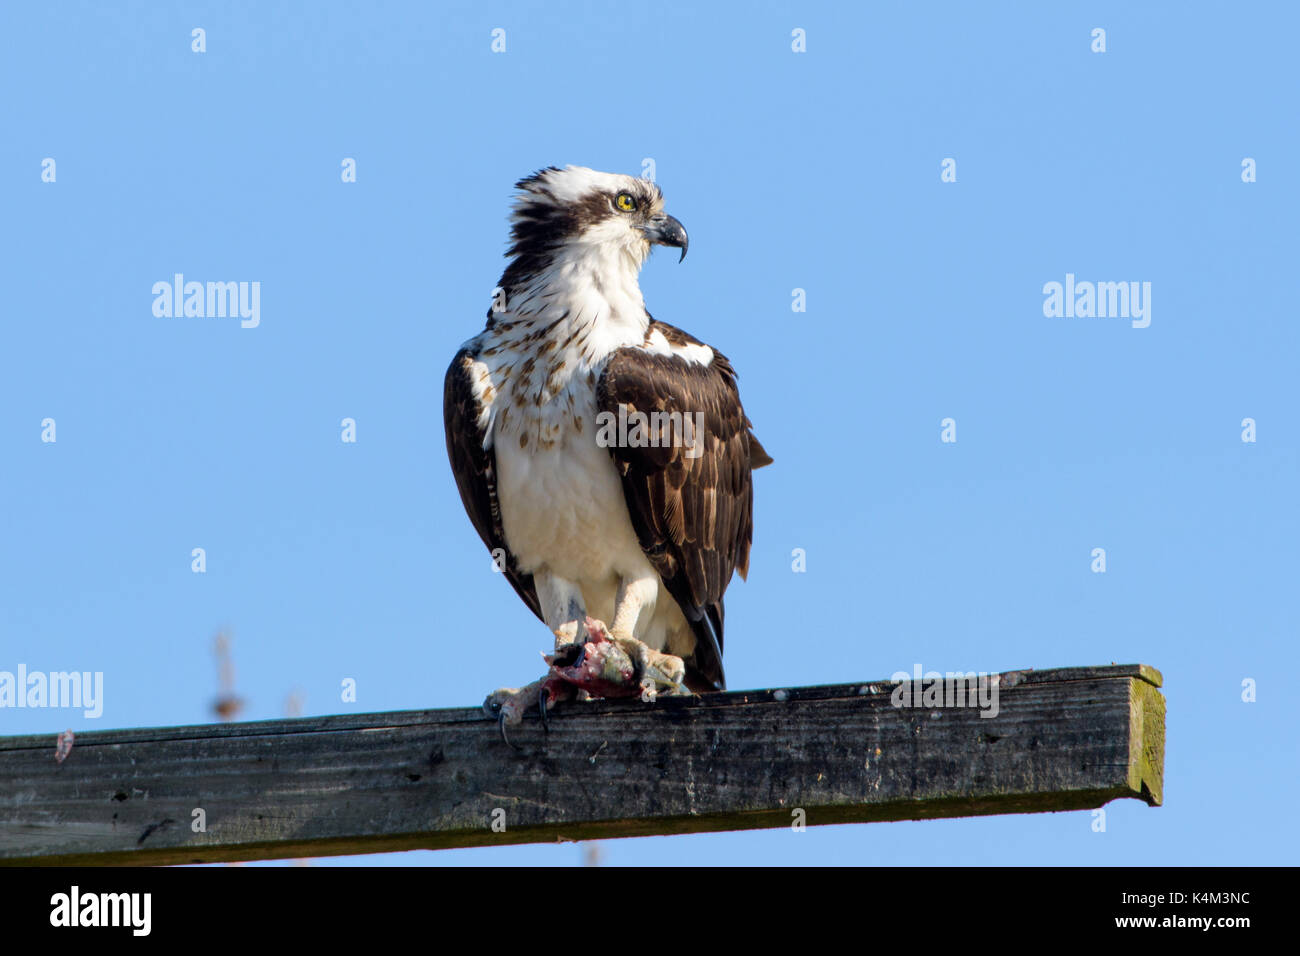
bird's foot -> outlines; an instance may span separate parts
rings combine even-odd
[[[508,745],[515,746],[508,738],[507,727],[520,725],[526,712],[535,709],[545,728],[548,722],[548,709],[556,703],[573,696],[573,688],[549,674],[521,688],[501,688],[487,695],[483,707],[488,715],[496,718],[502,738]]]
[[[535,709],[545,727],[549,709],[557,703],[576,697],[580,699],[637,697],[646,702],[654,701],[661,695],[690,694],[684,685],[685,667],[682,658],[655,650],[629,634],[612,634],[603,622],[586,618],[586,641],[572,641],[559,634],[555,653],[542,656],[550,669],[547,675],[521,688],[501,688],[489,694],[484,703],[485,712],[497,719],[503,740],[510,744],[506,728],[521,724],[526,713]]]

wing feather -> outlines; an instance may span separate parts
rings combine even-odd
[[[531,574],[522,573],[506,545],[496,487],[494,450],[484,448],[486,426],[481,404],[475,390],[474,355],[469,349],[462,349],[453,360],[447,371],[444,384],[444,420],[448,455],[463,504],[478,534],[491,553],[496,554],[498,549],[505,554],[503,573],[531,611],[541,620],[542,614]]]
[[[617,350],[608,361],[597,386],[597,409],[617,415],[620,405],[649,414],[663,412],[702,416],[702,430],[695,438],[699,454],[681,440],[657,447],[612,447],[610,451],[618,467],[632,522],[642,547],[670,594],[679,604],[696,638],[696,647],[688,663],[688,681],[700,687],[726,688],[722,664],[724,595],[733,573],[747,574],[752,535],[752,469],[772,461],[753,435],[739,398],[735,373],[726,357],[715,351],[707,366],[680,356],[633,347]],[[701,345],[696,339],[665,323],[653,322],[651,331],[659,330],[674,344]]]

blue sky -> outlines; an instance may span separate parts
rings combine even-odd
[[[177,4],[6,4],[0,14],[0,202],[6,295],[0,361],[0,669],[104,671],[105,714],[0,709],[0,735],[207,722],[218,687],[211,638],[229,628],[246,719],[276,718],[296,690],[308,715],[473,705],[492,687],[531,680],[550,637],[495,574],[460,505],[442,447],[441,377],[458,344],[478,331],[502,265],[511,183],[542,165],[573,163],[639,175],[646,157],[692,244],[685,264],[660,251],[641,276],[649,310],[724,350],[739,371],[746,408],[776,465],[756,475],[756,529],[750,579],[728,592],[727,674],[733,689],[880,679],[902,669],[982,670],[1142,661],[1163,671],[1169,706],[1165,807],[1113,802],[1102,834],[1088,812],[614,841],[600,845],[604,863],[1290,863],[1295,861],[1298,481],[1297,432],[1295,12],[1291,6],[1076,4]],[[180,272],[193,281],[259,281],[261,323],[154,316],[152,286]],[[1045,317],[1043,286],[1077,280],[1150,283],[1150,320]],[[338,860],[411,864],[577,863],[575,846],[531,846]],[[494,635],[490,654],[462,653],[469,634]],[[341,679],[357,680],[357,703],[339,701]],[[340,441],[341,419],[356,419],[357,442]],[[941,442],[942,419],[955,419],[957,442]],[[194,547],[206,549],[206,573],[191,572]],[[206,53],[191,51],[193,28],[206,30]],[[343,159],[356,160],[356,183],[341,182]],[[1106,549],[1106,573],[1093,573],[1093,548]],[[791,51],[793,29],[806,30],[806,53]],[[492,29],[505,29],[505,53],[492,53]]]

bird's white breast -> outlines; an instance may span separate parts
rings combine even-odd
[[[543,566],[564,578],[594,586],[596,581],[645,571],[648,565],[631,525],[618,473],[608,450],[596,444],[596,386],[609,356],[617,349],[644,342],[648,320],[635,278],[636,262],[584,260],[581,252],[560,261],[536,288],[518,294],[513,312],[503,312],[476,340],[475,386],[485,411],[486,443],[495,451],[497,492],[507,544],[522,570],[532,573]],[[619,276],[625,281],[596,283],[591,276]]]
[[[527,450],[507,444],[496,449],[498,492],[506,541],[523,570],[532,572],[544,566],[557,575],[572,581],[593,584],[614,575],[631,575],[645,566],[645,558],[631,526],[619,476],[607,450],[596,445],[591,429],[566,433],[562,440],[542,449]]]

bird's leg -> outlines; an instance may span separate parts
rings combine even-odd
[[[622,577],[616,597],[614,617],[609,626],[610,631],[614,636],[630,638],[634,636],[636,626],[643,613],[648,617],[653,614],[661,581],[656,572],[651,570],[640,577]]]
[[[634,636],[636,625],[641,616],[652,616],[661,584],[658,574],[651,570],[639,577],[624,578],[621,582],[616,599],[615,615],[610,627],[612,637],[635,664],[640,697],[644,701],[653,701],[661,693],[687,693],[683,683],[685,671],[684,664],[681,658],[652,649]]]
[[[489,714],[498,718],[503,739],[508,742],[507,727],[519,724],[527,712],[535,709],[545,725],[549,708],[572,697],[639,697],[644,701],[653,701],[661,694],[689,694],[684,685],[685,667],[682,658],[651,648],[633,635],[641,614],[652,612],[660,584],[657,575],[622,580],[616,599],[613,628],[586,615],[582,594],[577,586],[542,569],[533,576],[544,618],[555,634],[554,653],[543,656],[550,673],[522,688],[502,688],[489,695],[484,705]]]
[[[583,625],[586,619],[585,601],[581,590],[576,583],[560,577],[544,568],[534,573],[534,583],[543,619],[555,635],[557,652],[563,644],[586,641],[586,633]]]

